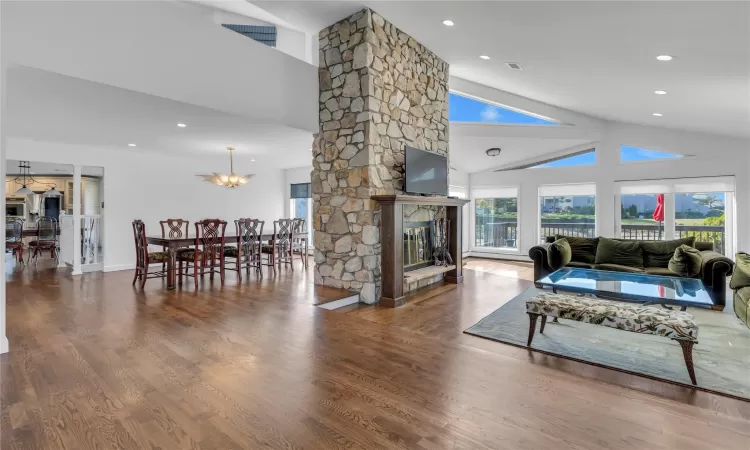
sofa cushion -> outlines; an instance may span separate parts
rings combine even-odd
[[[642,269],[644,267],[643,254],[640,241],[622,241],[601,237],[597,247],[595,262],[597,264],[614,264]]]
[[[644,271],[643,269],[630,266],[623,265],[617,264],[605,263],[603,264],[596,264],[593,268],[597,270],[601,270],[622,272],[639,273],[643,273]]]
[[[672,271],[681,276],[686,277],[694,277],[701,273],[702,256],[700,251],[688,245],[681,245],[675,249],[673,256],[668,263],[668,270]]]
[[[643,270],[645,274],[651,275],[666,276],[676,277],[681,275],[673,271],[668,268],[654,267],[648,267]]]
[[[743,287],[735,292],[733,299],[734,306],[734,310],[738,317],[742,321],[750,328],[750,287]]]
[[[738,252],[735,257],[736,258],[734,270],[730,280],[730,288],[736,290],[746,287],[750,287],[750,254],[743,252]]]
[[[555,241],[549,246],[547,254],[548,260],[548,264],[552,270],[556,270],[564,266],[571,261],[572,253],[571,247],[566,239],[562,238]]]
[[[644,265],[647,267],[658,267],[667,268],[670,260],[673,256],[676,249],[682,245],[686,245],[694,248],[695,236],[685,238],[666,241],[640,241],[643,252]]]
[[[588,263],[594,263],[599,238],[572,237],[561,235],[555,235],[555,240],[566,239],[571,248],[572,252],[571,260],[574,261]]]
[[[570,267],[580,268],[589,269],[593,269],[595,268],[595,264],[585,263],[575,261],[571,261],[565,266]]]

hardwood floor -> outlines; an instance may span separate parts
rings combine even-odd
[[[362,449],[385,448],[422,449],[633,449],[747,449],[750,438],[750,403],[734,400],[556,358],[462,334],[463,330],[531,285],[519,272],[515,278],[477,270],[465,270],[466,283],[420,293],[399,309],[359,305],[333,311],[315,307],[316,292],[312,285],[312,268],[295,270],[237,282],[232,273],[224,286],[206,279],[199,290],[164,291],[161,281],[149,280],[143,293],[131,288],[132,272],[89,274],[74,278],[53,269],[20,269],[8,274],[7,328],[12,352],[0,357],[0,449],[245,449],[268,448]]]

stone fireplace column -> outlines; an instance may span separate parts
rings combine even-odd
[[[319,131],[313,145],[312,187],[314,204],[315,283],[359,292],[361,302],[374,303],[380,296],[380,208],[371,195],[403,194],[404,149],[406,145],[448,156],[448,65],[419,43],[369,9],[365,9],[319,32],[320,61],[319,74]]]

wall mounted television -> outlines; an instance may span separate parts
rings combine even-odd
[[[405,151],[405,184],[404,189],[407,193],[414,194],[430,194],[447,196],[448,192],[448,163],[446,157],[433,153],[406,146]]]

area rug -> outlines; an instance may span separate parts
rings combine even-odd
[[[562,319],[557,324],[548,319],[544,334],[539,333],[539,320],[531,349],[554,355],[685,385],[692,386],[685,364],[680,346],[671,340],[652,335],[644,335]],[[688,309],[700,327],[698,341],[693,350],[693,356],[698,387],[709,391],[750,400],[750,330],[734,315],[729,304],[724,312],[693,308]],[[528,337],[529,321],[525,308],[525,301],[543,291],[535,288],[530,288],[468,329],[465,333],[525,348]]]

